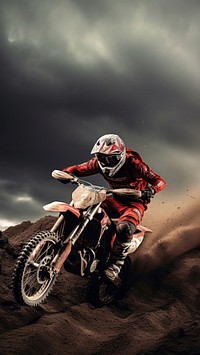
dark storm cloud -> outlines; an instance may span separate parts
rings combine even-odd
[[[1,1],[1,27],[0,36],[1,56],[0,60],[1,96],[1,137],[0,146],[1,174],[0,219],[16,221],[28,218],[38,218],[41,212],[39,206],[55,198],[61,198],[64,189],[50,179],[51,170],[89,159],[92,145],[99,136],[108,132],[118,133],[133,148],[140,151],[146,161],[168,180],[168,190],[195,183],[200,173],[198,154],[200,146],[199,138],[200,88],[199,60],[200,56],[200,29],[199,21],[200,5],[198,1],[173,0],[169,1],[85,1],[21,1]]]

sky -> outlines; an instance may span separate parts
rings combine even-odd
[[[34,221],[45,215],[42,206],[54,200],[70,201],[70,187],[61,184],[51,177],[52,170],[83,162],[91,158],[90,151],[96,140],[102,135],[109,133],[118,134],[127,145],[141,154],[144,161],[167,181],[167,188],[162,193],[162,199],[169,199],[176,195],[183,195],[199,182],[200,170],[199,156],[200,146],[200,20],[200,1],[195,0],[57,0],[0,0],[0,80],[1,108],[0,171],[0,230],[26,220]],[[95,182],[103,184],[101,179],[95,175]]]

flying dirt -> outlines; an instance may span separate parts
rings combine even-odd
[[[113,304],[99,308],[92,307],[85,299],[87,280],[79,276],[63,271],[47,301],[38,307],[19,306],[12,295],[12,273],[18,254],[22,247],[33,235],[42,230],[49,229],[55,221],[55,217],[47,216],[34,223],[27,221],[14,227],[9,228],[0,234],[0,280],[1,284],[0,293],[0,354],[57,354],[107,354],[111,352],[115,354],[200,354],[200,342],[199,338],[200,326],[200,228],[199,217],[200,203],[198,190],[191,193],[186,192],[184,198],[170,199],[163,201],[155,198],[146,214],[142,224],[152,229],[153,233],[147,235],[132,257],[132,268],[130,278],[130,288],[122,299],[117,300]]]

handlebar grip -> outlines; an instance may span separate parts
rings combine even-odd
[[[128,196],[132,197],[136,199],[140,198],[142,194],[140,190],[137,190],[129,188],[117,188],[119,189],[108,190],[111,192],[118,195],[122,196],[125,195],[123,196]]]
[[[58,180],[71,180],[73,182],[77,182],[78,180],[79,179],[74,176],[66,172],[58,170],[54,170],[51,175],[52,175],[52,177]]]

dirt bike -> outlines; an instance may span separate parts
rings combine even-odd
[[[123,196],[128,195],[135,199],[141,198],[141,192],[137,190],[124,188],[120,189],[109,189],[91,184],[90,182],[82,180],[73,175],[58,170],[54,170],[51,175],[56,179],[73,183],[78,185],[72,193],[72,200],[70,204],[63,202],[53,202],[42,207],[46,211],[59,213],[59,216],[55,223],[50,230],[43,231],[39,232],[24,246],[19,254],[13,274],[13,293],[17,302],[22,305],[36,306],[42,303],[50,293],[61,269],[63,265],[66,271],[89,279],[87,290],[87,300],[92,304],[96,306],[102,306],[110,303],[120,297],[126,289],[126,282],[127,276],[130,271],[131,263],[129,256],[126,259],[121,271],[118,283],[115,284],[106,277],[104,273],[113,245],[116,234],[115,226],[118,219],[111,219],[106,213],[101,206],[106,197],[114,194]],[[132,237],[131,246],[129,250],[129,254],[133,253],[140,245],[146,232],[151,232],[151,230],[145,227],[140,225]]]

